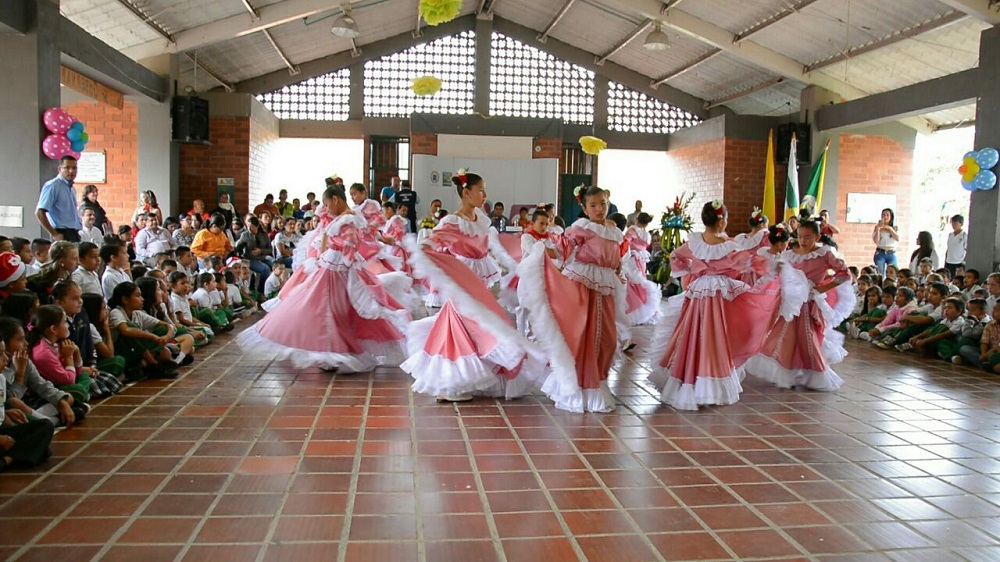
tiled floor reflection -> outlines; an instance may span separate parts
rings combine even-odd
[[[175,382],[145,382],[94,408],[85,424],[57,436],[54,459],[43,470],[0,474],[0,560],[279,561],[498,561],[793,560],[1000,561],[1000,380],[976,372],[852,345],[849,359],[837,369],[848,383],[836,394],[782,391],[748,380],[740,404],[683,414],[659,405],[643,382],[645,356],[640,352],[619,366],[613,385],[621,407],[609,415],[574,415],[554,410],[544,399],[443,405],[410,393],[407,378],[397,369],[368,375],[338,376],[246,359],[225,339]]]

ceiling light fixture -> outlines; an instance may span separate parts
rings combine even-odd
[[[352,39],[361,36],[355,19],[351,15],[350,5],[342,6],[342,15],[335,20],[331,28],[330,32],[334,35],[339,37]]]
[[[659,24],[656,24],[654,28],[647,36],[644,42],[644,47],[649,50],[656,51],[663,51],[670,48],[670,44],[668,35],[662,31]]]

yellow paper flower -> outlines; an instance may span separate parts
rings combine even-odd
[[[419,10],[420,14],[429,25],[434,26],[454,20],[459,14],[463,4],[462,0],[420,0],[419,5]]]
[[[591,136],[584,136],[578,139],[584,153],[592,155],[597,155],[601,151],[607,147],[607,143],[601,139]]]
[[[431,96],[437,93],[442,88],[442,81],[436,77],[430,75],[414,78],[411,84],[410,89],[418,96]]]

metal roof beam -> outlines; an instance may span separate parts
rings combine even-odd
[[[250,15],[252,20],[256,20],[260,18],[259,12],[252,5],[249,0],[241,0],[243,5]]]
[[[629,44],[651,26],[653,21],[648,19],[641,23],[631,32],[608,51],[602,55],[595,57],[595,64],[602,65],[612,56]]]
[[[852,101],[822,107],[815,112],[815,126],[821,131],[851,126],[897,120],[966,105],[975,102],[982,88],[980,68],[974,68],[890,91],[873,95]]]
[[[981,20],[991,25],[996,25],[1000,24],[1000,1],[996,0],[939,0],[943,3],[954,9]]]
[[[167,42],[173,42],[173,36],[168,32],[164,28],[154,21],[138,7],[129,0],[117,0],[118,4],[124,7],[139,19],[146,25],[163,37]]]
[[[338,11],[339,7],[329,0],[286,0],[257,9],[260,18],[255,20],[243,13],[178,32],[170,39],[165,38],[144,43],[121,50],[124,54],[138,60],[166,53],[178,53],[193,50],[220,42],[254,33],[323,12]]]
[[[232,86],[238,91],[256,94],[270,91],[311,78],[336,71],[383,56],[395,53],[411,47],[475,28],[476,18],[474,13],[440,25],[424,27],[422,37],[415,38],[410,31],[385,39],[362,45],[363,50],[352,44],[352,48],[333,54],[298,64],[301,73],[293,78],[284,70],[279,70],[240,82]]]
[[[856,47],[824,60],[816,62],[806,67],[805,71],[808,73],[828,67],[848,59],[862,55],[933,30],[950,25],[965,18],[966,14],[959,12],[952,12],[943,16],[928,21],[908,29],[873,41],[864,45]]]
[[[728,96],[711,101],[707,104],[706,109],[711,109],[754,94],[772,87],[785,81],[784,77],[778,77]]]
[[[542,33],[538,35],[537,39],[544,43],[547,39],[549,35],[559,23],[563,19],[575,2],[577,0],[566,0],[564,4],[551,21]]]
[[[734,40],[737,43],[744,41],[753,35],[804,9],[819,0],[803,0],[792,6],[789,6],[777,13],[737,35]]]
[[[290,75],[295,76],[300,72],[298,67],[293,64],[278,45],[269,30],[263,30],[262,32],[272,46],[279,57],[288,69]]]
[[[228,92],[234,92],[234,87],[222,78],[216,73],[197,60],[196,56],[190,53],[185,53],[188,59],[195,65],[196,69],[199,69],[223,87]],[[197,85],[195,81],[195,86]]]
[[[538,31],[495,16],[494,21],[494,30],[526,44],[531,45],[555,57],[587,69],[604,78],[609,79],[656,99],[677,107],[701,118],[707,118],[707,113],[704,108],[704,100],[668,86],[662,86],[655,90],[648,85],[652,79],[648,76],[611,62],[606,62],[602,65],[595,64],[595,53],[588,52],[553,38],[543,44],[534,41]]]
[[[722,52],[721,49],[713,49],[697,59],[674,71],[659,78],[654,79],[651,83],[651,87],[655,88],[664,83],[683,74],[701,64],[709,60]]]
[[[28,32],[30,25],[30,19],[28,15],[28,0],[9,0],[4,2],[0,2],[0,33],[8,33],[23,34]]]

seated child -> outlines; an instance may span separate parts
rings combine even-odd
[[[37,273],[28,277],[27,285],[28,289],[36,293],[44,304],[51,303],[51,294],[53,286],[59,281],[70,278],[79,265],[79,256],[77,247],[75,243],[66,241],[59,241],[52,245],[50,255],[52,260],[41,267]]]
[[[980,341],[977,346],[966,345],[960,349],[961,364],[967,364],[984,369],[988,372],[1000,374],[1000,303],[997,303],[992,310],[992,318],[985,327]]]
[[[968,300],[972,300],[974,291],[980,288],[981,279],[979,271],[975,269],[969,268],[965,270],[964,280],[965,279],[964,287],[962,291],[963,296]]]
[[[907,343],[913,338],[943,319],[943,302],[947,295],[947,287],[941,283],[932,283],[928,289],[926,304],[908,313],[900,319],[900,330],[893,334],[888,334],[875,343],[881,349],[889,349]]]
[[[183,272],[188,276],[191,283],[195,282],[194,278],[197,268],[197,261],[195,257],[188,246],[180,246],[175,250],[177,270]]]
[[[169,304],[170,297],[168,291],[164,290],[165,282],[161,281],[155,274],[162,275],[161,271],[151,271],[149,275],[135,281],[143,300],[143,311],[147,314],[164,323],[163,327],[153,328],[153,332],[158,335],[165,333],[164,328],[169,327],[174,331],[171,341],[167,346],[173,355],[180,352],[186,355],[185,360],[192,355],[195,339],[186,328],[178,322]]]
[[[882,301],[882,290],[875,286],[870,286],[865,293],[863,307],[859,314],[848,320],[847,330],[850,337],[858,340],[861,332],[868,332],[876,327],[885,317],[887,313],[887,308]]]
[[[105,301],[100,294],[86,293],[82,295],[82,305],[90,321],[89,331],[96,357],[96,367],[100,372],[109,374],[120,380],[133,377],[127,377],[125,373],[126,363],[123,357],[115,353],[113,333],[110,327],[108,310]]]
[[[234,328],[230,323],[224,311],[220,309],[221,301],[217,303],[215,273],[207,271],[197,274],[198,288],[190,297],[192,312],[195,318],[210,326],[215,333],[222,331],[230,331]]]
[[[992,321],[988,312],[986,299],[976,298],[968,302],[964,327],[951,356],[942,358],[949,360],[954,364],[961,365],[967,364],[963,358],[963,350],[967,348],[971,350],[973,356],[978,356],[978,349],[987,325]]]
[[[82,293],[90,293],[103,294],[102,280],[99,272],[102,264],[101,251],[99,247],[95,244],[87,242],[83,242],[78,246],[79,261],[79,265],[73,273],[71,277],[74,282],[80,286]]]
[[[77,413],[74,409],[74,399],[69,393],[57,389],[52,383],[41,377],[29,356],[26,335],[21,323],[16,319],[0,316],[0,340],[4,345],[8,362],[3,371],[3,380],[0,385],[7,388],[7,400],[12,409],[18,409],[28,417],[36,419],[46,419],[55,425],[72,426],[77,420]],[[78,406],[81,420],[86,411]]]
[[[49,448],[54,432],[54,426],[49,420],[29,418],[25,412],[15,407],[13,403],[8,402],[6,375],[0,383],[0,419],[3,423],[0,427],[0,473],[12,467],[34,467],[46,461],[52,455]],[[0,341],[0,369],[6,373],[8,366],[12,366],[15,372],[19,369],[23,378],[28,361],[26,353],[22,352],[11,359],[7,354],[5,345]]]
[[[69,324],[66,313],[56,305],[42,305],[34,312],[28,333],[28,341],[31,358],[40,375],[58,388],[71,394],[76,405],[83,405],[90,401],[91,378],[84,368],[79,348],[69,338]]]
[[[214,337],[214,333],[209,325],[199,320],[193,315],[189,299],[191,288],[187,275],[181,271],[174,271],[169,277],[171,291],[170,300],[176,321],[182,326],[188,329],[195,339],[195,346],[199,347],[211,342]]]
[[[266,280],[264,287],[264,294],[266,299],[276,298],[284,282],[284,278],[285,266],[280,262],[275,262],[272,266],[272,272]]]
[[[937,355],[950,361],[953,356],[957,354],[957,347],[958,339],[965,326],[965,320],[963,316],[965,309],[965,303],[961,299],[950,297],[943,301],[943,309],[942,318],[931,326],[904,343],[896,346],[897,351],[904,352],[915,349],[927,356]]]
[[[27,280],[26,267],[17,254],[10,252],[0,253],[0,301],[7,299],[11,294],[18,293],[25,291],[27,287]]]
[[[29,276],[38,273],[42,265],[47,264],[50,260],[50,251],[52,244],[50,240],[43,238],[36,238],[31,243],[31,249],[33,260],[26,262],[27,272]]]
[[[917,308],[914,292],[910,289],[906,287],[901,287],[896,290],[893,306],[888,310],[885,318],[876,326],[869,331],[859,333],[859,339],[866,341],[873,342],[879,338],[895,334],[902,328],[901,319],[906,315],[913,311]]]
[[[54,304],[60,307],[66,314],[69,324],[69,334],[68,339],[75,344],[80,353],[82,361],[82,371],[91,378],[90,393],[92,398],[100,398],[114,395],[121,391],[123,385],[114,375],[100,372],[97,366],[97,357],[90,328],[91,324],[87,313],[83,308],[82,292],[80,286],[70,280],[58,282],[54,287],[53,294]]]
[[[110,300],[113,293],[118,284],[125,282],[130,282],[132,279],[127,270],[129,266],[129,261],[127,249],[124,245],[118,244],[107,244],[100,249],[100,255],[102,260],[106,265],[101,284],[102,288],[102,293],[106,300]]]
[[[177,260],[171,259],[164,260],[159,269],[163,272],[165,276],[169,279],[170,274],[178,270],[178,265]]]
[[[220,283],[219,291],[222,291],[224,287],[226,296],[234,313],[238,315],[241,315],[248,311],[246,306],[243,302],[243,298],[240,289],[236,283],[236,276],[232,269],[227,269],[223,274],[223,283]]]
[[[229,298],[228,287],[225,279],[224,272],[217,272],[212,275],[214,275],[216,286],[215,292],[212,296],[213,300],[217,307],[225,313],[228,322],[231,323],[239,318],[235,311]]]
[[[144,376],[158,378],[176,378],[176,365],[191,363],[185,351],[174,357],[166,345],[170,343],[174,335],[173,327],[151,316],[143,311],[143,301],[140,290],[133,282],[127,281],[116,286],[110,302],[109,323],[117,352],[125,358],[127,372],[137,374],[141,368]]]

